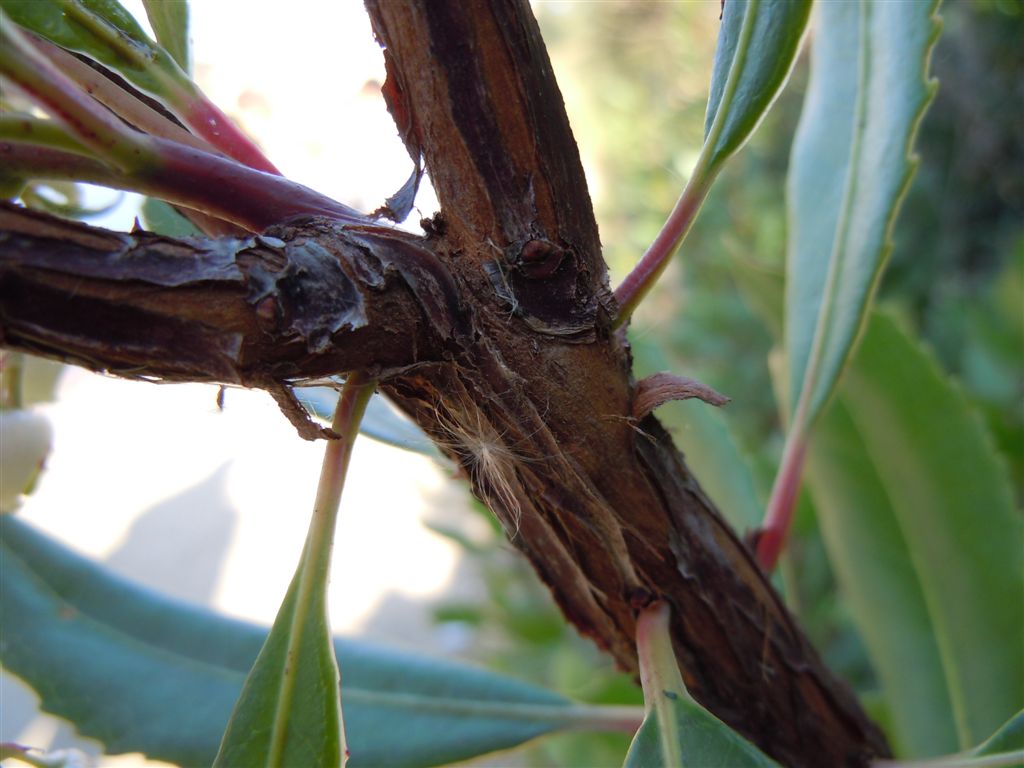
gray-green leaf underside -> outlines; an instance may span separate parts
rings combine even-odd
[[[728,157],[738,151],[753,133],[784,86],[793,67],[808,21],[812,4],[810,0],[729,0],[725,5],[712,73],[708,107],[705,120],[705,139],[708,144],[703,150],[712,173]]]
[[[110,753],[134,751],[183,765],[208,765],[213,761],[224,729],[247,674],[266,637],[267,629],[230,619],[159,596],[114,576],[14,517],[0,517],[0,661],[37,691],[44,710],[71,721],[82,734],[98,739]],[[365,643],[335,639],[335,650],[344,675],[345,721],[352,766],[424,766],[442,764],[509,747],[547,732],[580,724],[579,708],[560,696],[520,682],[468,666],[380,649]]]
[[[787,258],[786,347],[788,360],[787,407],[791,415],[803,399],[802,423],[810,424],[832,392],[865,320],[877,279],[890,250],[889,235],[897,211],[917,164],[911,154],[916,129],[937,87],[927,80],[928,61],[940,28],[935,12],[939,1],[885,2],[853,0],[818,3],[811,61],[811,77],[793,148],[788,184],[789,242]]]

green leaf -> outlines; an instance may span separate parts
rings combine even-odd
[[[979,756],[984,756],[1020,752],[1017,758],[1024,762],[1024,710],[1022,710],[1003,725],[993,735],[974,750],[972,754]]]
[[[213,768],[272,766],[342,766],[345,761],[345,738],[342,724],[338,666],[332,647],[326,604],[327,572],[312,573],[308,544],[270,633],[247,679],[229,722]]]
[[[712,73],[709,101],[705,122],[705,147],[703,151],[711,174],[730,156],[739,150],[753,133],[781,91],[791,72],[810,16],[811,0],[729,0],[725,4]]]
[[[169,53],[150,39],[131,15],[116,0],[0,0],[0,5],[17,24],[64,48],[81,53],[117,71],[136,87],[154,96],[178,102],[181,98],[172,98],[172,94],[194,94],[194,86]]]
[[[1013,506],[1008,476],[982,424],[960,391],[949,383],[933,361],[888,317],[875,313],[834,404],[815,429],[807,476],[829,555],[877,671],[891,712],[895,741],[902,755],[927,756],[971,747],[1024,705],[1024,522]]]
[[[341,707],[338,665],[331,642],[327,595],[335,530],[347,472],[360,421],[375,385],[359,374],[353,374],[346,380],[333,417],[332,429],[341,437],[326,444],[318,487],[306,541],[291,584],[266,641],[248,677],[230,719],[213,767],[249,766],[275,768],[296,765],[344,767],[348,756]]]
[[[141,207],[141,214],[146,230],[169,237],[181,238],[202,236],[202,232],[190,221],[181,214],[171,205],[161,200],[154,198],[147,197]]]
[[[166,49],[184,73],[191,74],[191,55],[189,37],[189,9],[188,0],[142,0],[147,16],[158,42]]]
[[[680,675],[668,627],[668,609],[663,604],[645,610],[638,619],[637,642],[647,714],[630,747],[623,766],[627,768],[764,768],[778,765],[748,741],[698,704],[687,691]]]
[[[209,765],[214,759],[223,731],[246,676],[266,638],[266,629],[220,616],[161,597],[114,576],[16,519],[5,515],[0,526],[0,662],[35,689],[45,710],[73,722],[81,734],[98,739],[110,753],[141,751],[150,757],[189,766]],[[426,766],[453,762],[514,745],[557,729],[592,724],[601,718],[592,708],[584,708],[545,690],[472,667],[390,651],[364,643],[335,639],[334,646],[344,677],[345,720],[352,766]]]
[[[787,258],[786,349],[789,362],[787,408],[798,430],[811,423],[833,390],[867,315],[873,290],[890,249],[890,233],[898,207],[916,167],[911,150],[917,127],[937,87],[926,80],[928,61],[940,29],[935,13],[938,0],[915,2],[858,2],[820,2],[811,60],[811,77],[793,148],[788,183],[789,228],[790,236]]]

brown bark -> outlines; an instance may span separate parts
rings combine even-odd
[[[670,603],[675,647],[686,684],[698,700],[786,766],[860,765],[889,751],[847,688],[826,669],[746,549],[713,508],[654,416],[635,417],[629,346],[609,328],[615,309],[579,158],[538,29],[524,1],[368,2],[375,30],[385,48],[392,111],[412,152],[422,153],[442,205],[442,215],[423,239],[370,227],[345,227],[322,219],[289,222],[250,239],[187,243],[142,234],[116,235],[7,208],[0,212],[0,343],[130,375],[172,380],[220,381],[280,390],[285,384],[358,368],[380,378],[381,388],[466,469],[475,491],[503,522],[513,543],[528,557],[571,622],[635,673],[635,612],[657,598]]]

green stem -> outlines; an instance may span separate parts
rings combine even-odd
[[[0,117],[0,140],[27,143],[73,153],[87,157],[91,156],[91,152],[55,121],[24,114],[9,114]]]
[[[638,615],[636,636],[641,682],[648,715],[653,711],[658,721],[663,765],[667,768],[683,765],[678,722],[672,700],[681,697],[690,698],[681,678],[671,639],[670,628],[670,612],[667,603],[654,603]]]
[[[358,427],[375,384],[357,373],[349,376],[338,402],[332,426],[340,438],[329,442],[326,449],[311,522],[299,568],[295,609],[291,618],[292,628],[285,658],[294,659],[300,649],[303,628],[313,610],[326,612],[326,600],[312,600],[313,593],[328,581],[338,510],[353,446],[358,433]],[[280,694],[277,700],[266,764],[270,766],[281,766],[296,678],[296,664],[286,664],[282,671]],[[343,761],[346,754],[343,722],[339,722]],[[326,595],[326,589],[320,589],[321,595]]]
[[[0,11],[0,74],[7,78],[68,129],[72,136],[105,162],[123,171],[137,170],[153,161],[153,150],[145,135],[132,129],[81,90],[33,46],[7,15]]]
[[[635,733],[642,724],[644,713],[643,708],[630,706],[586,705],[578,704],[565,711],[556,718],[571,730],[623,732],[631,735]]]
[[[22,405],[22,394],[21,390],[23,362],[24,358],[21,353],[4,350],[0,350],[0,410],[13,409],[19,409]]]

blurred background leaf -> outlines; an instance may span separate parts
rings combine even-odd
[[[210,764],[247,673],[266,638],[266,629],[167,599],[117,577],[10,515],[0,517],[0,563],[4,590],[0,590],[1,648],[4,666],[30,683],[40,696],[43,709],[70,720],[82,734],[98,739],[113,754],[133,750],[186,766]],[[577,727],[619,727],[603,713],[583,708],[540,687],[465,665],[383,649],[371,643],[335,639],[335,650],[344,674],[345,716],[353,765],[429,766],[460,760],[510,746],[554,730]],[[536,632],[537,622],[523,621],[527,636]],[[609,718],[622,721],[621,711]]]
[[[830,556],[879,674],[891,717],[892,733],[899,755],[925,757],[967,749],[982,740],[1024,703],[1024,524],[1012,504],[1008,478],[982,425],[958,390],[942,377],[932,360],[887,316],[875,314],[836,400],[813,435],[807,476]]]

